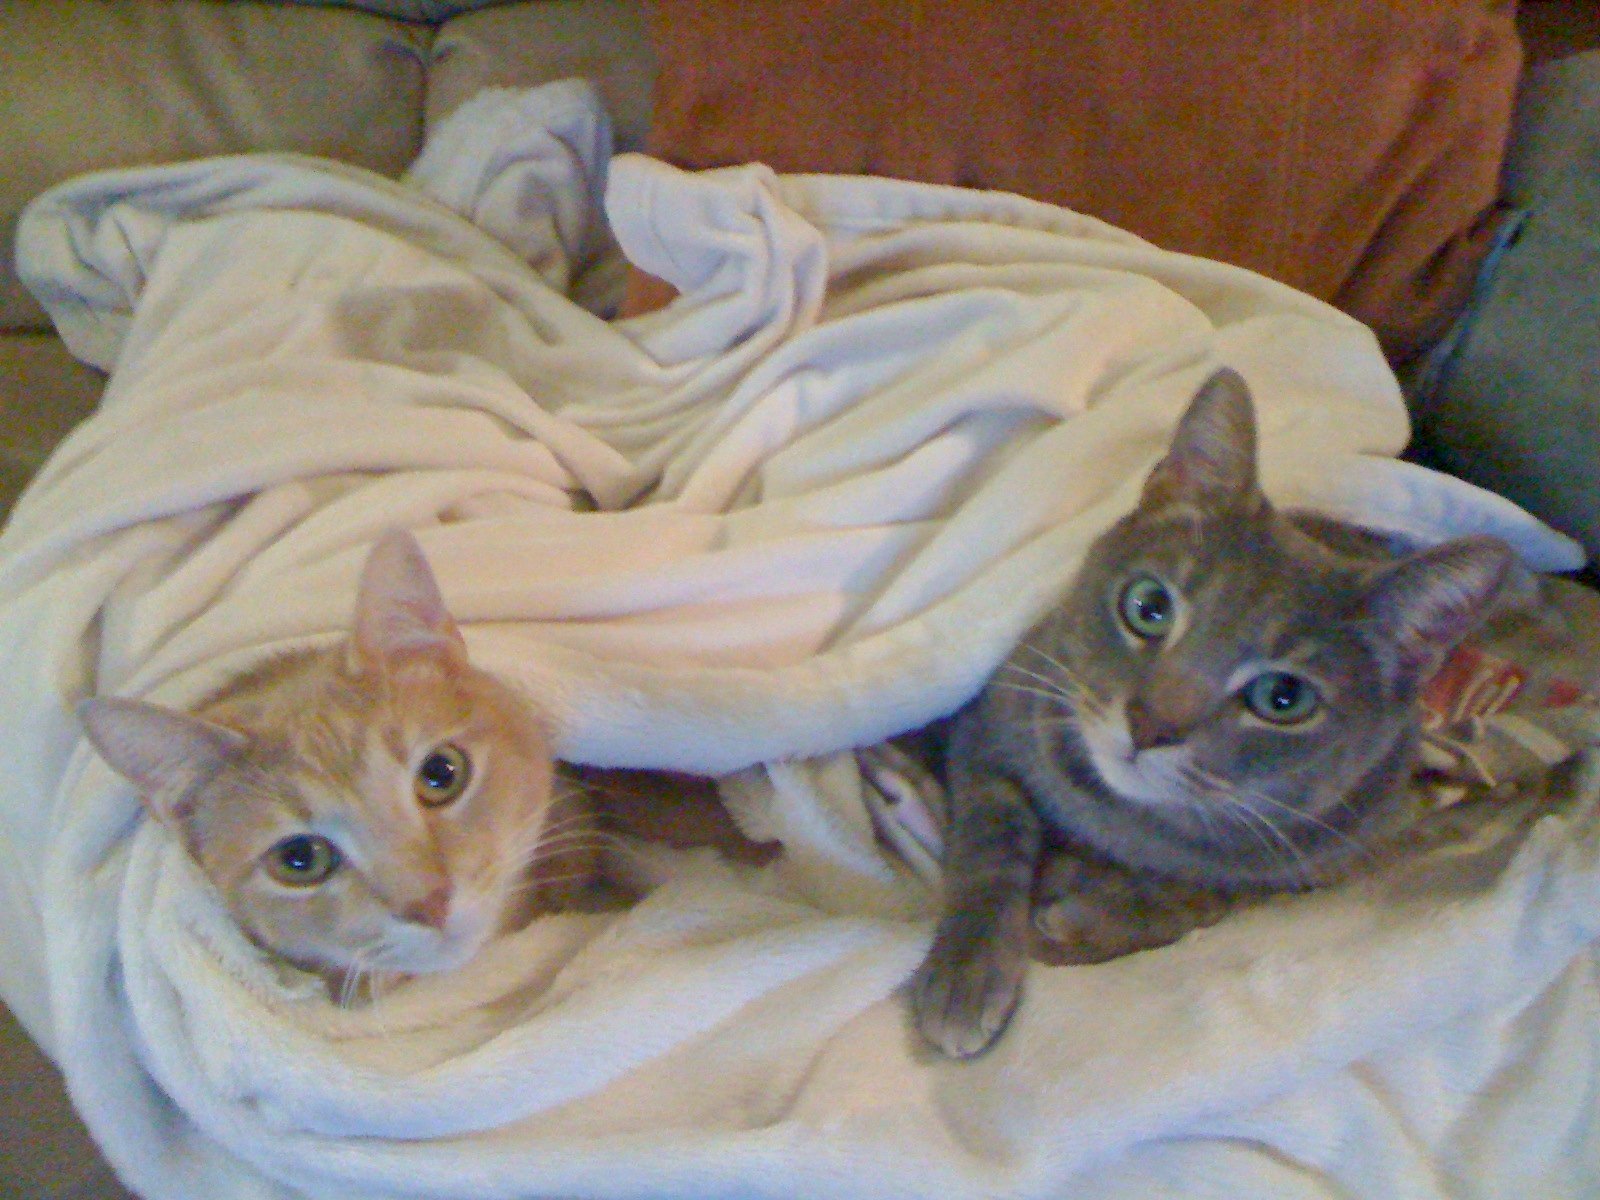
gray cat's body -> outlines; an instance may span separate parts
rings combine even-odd
[[[1068,598],[1031,632],[986,688],[951,724],[945,767],[949,809],[944,851],[944,916],[911,993],[917,1026],[937,1048],[955,1057],[979,1053],[1002,1032],[1017,1002],[1027,955],[1031,897],[1046,850],[1066,846],[1046,887],[1061,904],[1075,889],[1110,888],[1136,926],[1099,940],[1086,929],[1083,961],[1169,940],[1217,916],[1232,894],[1307,887],[1332,877],[1405,815],[1420,732],[1417,692],[1448,651],[1479,622],[1513,569],[1509,549],[1491,538],[1463,538],[1411,556],[1385,552],[1376,540],[1320,519],[1279,514],[1257,486],[1253,408],[1242,378],[1221,370],[1196,396],[1135,510],[1094,544]]]

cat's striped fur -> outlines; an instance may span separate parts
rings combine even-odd
[[[981,1052],[1005,1029],[1020,995],[1036,869],[1050,844],[1074,847],[1078,874],[1057,891],[1117,884],[1154,945],[1215,917],[1219,897],[1248,890],[1308,887],[1349,862],[1403,800],[1421,732],[1417,690],[1448,651],[1482,618],[1513,569],[1509,548],[1491,537],[1461,538],[1409,556],[1390,553],[1355,531],[1277,512],[1258,487],[1253,406],[1242,377],[1222,369],[1195,396],[1135,510],[1096,541],[1065,601],[1030,633],[977,699],[953,719],[945,763],[950,815],[944,847],[944,911],[931,949],[912,986],[912,1011],[922,1034],[946,1055]]]

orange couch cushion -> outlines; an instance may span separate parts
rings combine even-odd
[[[1520,62],[1512,0],[1215,0],[1206,4],[1143,0],[656,0],[652,21],[659,63],[650,151],[688,169],[761,161],[782,172],[864,173],[1017,192],[1101,217],[1170,249],[1238,263],[1331,301],[1374,327],[1394,360],[1405,360],[1438,336],[1460,309],[1497,221],[1498,180]],[[634,308],[651,301],[649,286],[634,287]]]

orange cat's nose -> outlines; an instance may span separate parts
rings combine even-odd
[[[427,926],[436,929],[443,929],[448,919],[453,895],[451,885],[447,882],[435,888],[424,898],[407,906],[400,914],[403,919],[411,923]]]

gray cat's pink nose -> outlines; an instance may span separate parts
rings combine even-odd
[[[448,919],[454,891],[448,881],[433,889],[426,897],[407,906],[400,914],[405,921],[442,930]]]
[[[1176,722],[1160,714],[1152,713],[1139,698],[1133,697],[1127,702],[1126,713],[1131,743],[1136,752],[1142,752],[1175,744],[1183,740],[1187,730]]]

